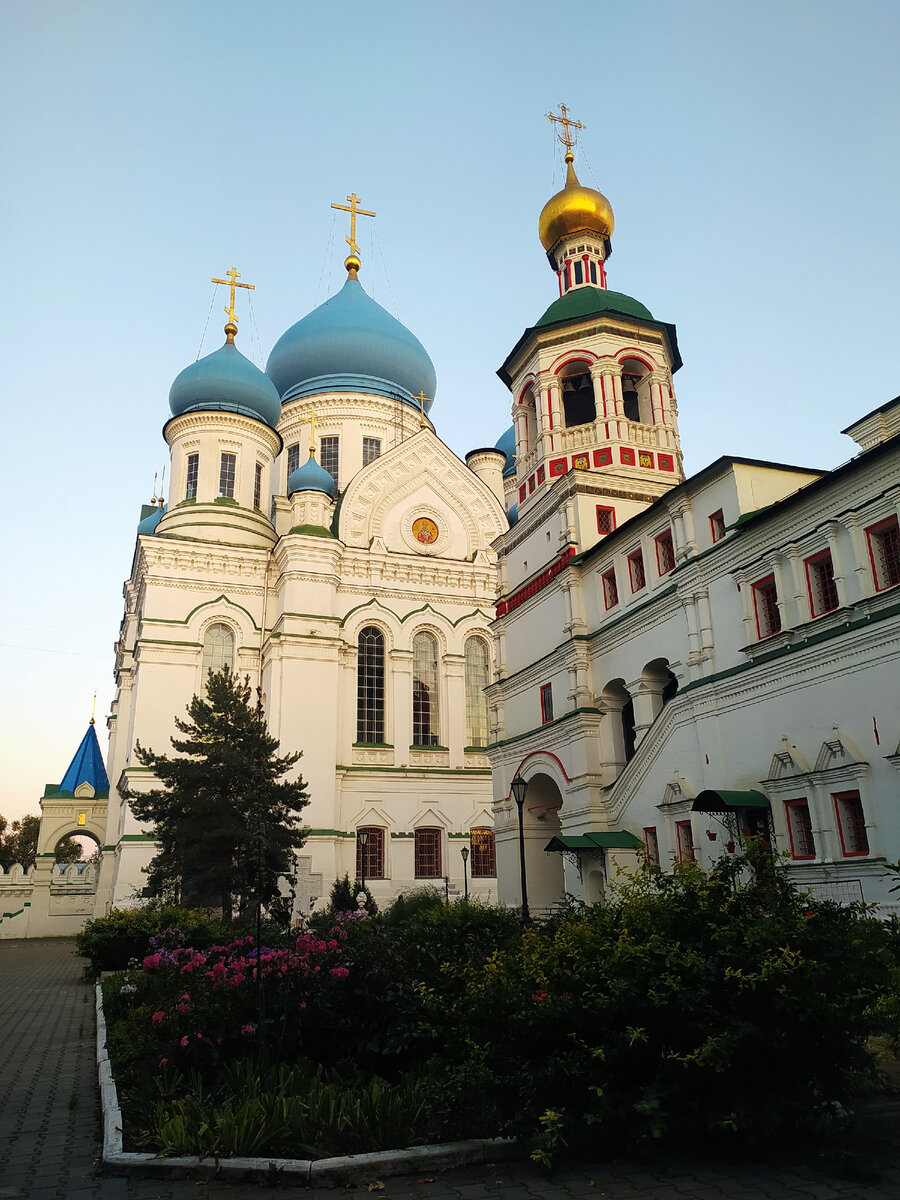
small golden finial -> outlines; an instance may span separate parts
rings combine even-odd
[[[560,142],[566,146],[565,162],[570,163],[575,159],[572,150],[576,142],[576,137],[570,130],[581,130],[586,127],[580,122],[572,120],[568,115],[568,108],[565,104],[558,105],[560,116],[552,113],[545,114],[551,122],[560,123],[563,127],[563,132],[557,135]]]
[[[425,414],[425,403],[432,398],[426,396],[423,390],[420,390],[420,393],[413,398],[419,402],[420,408],[420,428],[424,428],[427,426],[427,422]]]
[[[315,429],[316,415],[314,409],[310,414],[310,452],[311,456],[315,456],[316,452],[315,435]]]
[[[95,723],[95,715],[96,705],[97,691],[95,687],[94,691],[92,707],[92,713],[90,721],[90,725],[93,726]]]
[[[150,504],[154,506],[156,505],[158,500],[157,491],[157,484],[158,472],[154,472],[153,491],[151,498]]]
[[[350,234],[345,239],[351,251],[344,264],[350,279],[356,279],[360,266],[360,249],[356,243],[356,215],[363,215],[375,218],[375,211],[364,210],[358,207],[360,198],[354,193],[347,197],[347,205],[332,203],[331,207],[337,210],[349,212],[351,216]]]
[[[237,329],[238,318],[235,312],[235,294],[236,288],[243,288],[249,290],[255,290],[255,285],[244,283],[238,283],[237,280],[241,278],[241,274],[233,267],[225,274],[230,278],[226,279],[211,278],[211,282],[230,286],[230,298],[229,303],[224,309],[229,319],[225,327],[228,343],[233,344]]]

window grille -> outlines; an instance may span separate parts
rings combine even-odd
[[[658,572],[661,577],[672,571],[676,565],[673,539],[671,531],[667,531],[655,538],[657,558]]]
[[[435,638],[430,633],[419,633],[413,639],[413,744],[417,746],[436,746],[440,744],[438,660],[438,646]]]
[[[639,550],[628,556],[628,561],[632,594],[644,588],[646,584],[646,579],[642,551]]]
[[[357,743],[377,744],[384,742],[385,673],[384,640],[382,632],[375,627],[365,627],[358,636],[358,666]]]
[[[810,859],[815,857],[815,846],[808,803],[807,799],[797,799],[784,802],[785,806],[791,850],[792,859]]]
[[[606,609],[610,609],[616,606],[619,601],[615,571],[612,569],[602,575],[602,580],[604,600]]]
[[[897,518],[892,518],[867,530],[870,554],[876,589],[880,591],[900,584],[900,531]]]
[[[363,827],[367,837],[364,847],[359,838],[359,834],[363,829],[357,830],[356,849],[356,876],[358,880],[381,879],[385,877],[384,830],[379,827]]]
[[[679,861],[684,862],[694,862],[696,858],[693,839],[692,828],[690,820],[676,822],[676,829]]]
[[[197,493],[199,470],[199,454],[194,454],[188,455],[187,466],[185,496],[186,499],[196,499]]]
[[[209,674],[221,671],[226,666],[232,670],[234,665],[234,636],[232,630],[225,624],[217,623],[209,626],[204,635],[202,662],[202,677],[204,686]]]
[[[656,827],[645,827],[643,831],[646,854],[649,862],[655,865],[659,865],[660,861],[658,836]]]
[[[437,879],[443,875],[441,859],[441,830],[437,828],[421,828],[414,831],[415,844],[414,849],[414,873],[416,878]]]
[[[362,463],[363,467],[367,466],[381,455],[381,448],[382,444],[380,439],[369,437],[363,437],[363,456]]]
[[[320,441],[320,465],[333,477],[337,488],[339,476],[339,438],[335,436],[323,436]]]
[[[726,529],[723,511],[721,509],[710,515],[709,520],[712,540],[714,543],[724,538]]]
[[[541,716],[542,724],[550,723],[553,719],[553,707],[552,684],[548,683],[540,687],[540,696]]]
[[[604,535],[614,532],[615,527],[615,511],[612,507],[600,506],[598,505],[596,509],[597,521],[597,529],[599,534]]]
[[[236,472],[236,455],[232,453],[222,453],[220,465],[219,497],[234,498]]]
[[[494,832],[488,828],[475,828],[470,831],[470,845],[471,849],[470,870],[473,878],[490,877],[496,877],[496,852]]]
[[[261,509],[263,465],[257,462],[255,465],[254,486],[254,509]]]
[[[837,817],[842,851],[844,857],[865,855],[869,853],[869,846],[861,800],[858,792],[845,792],[833,795]]]
[[[484,689],[489,685],[489,656],[487,644],[480,637],[470,637],[465,644],[466,737],[468,746],[483,747],[488,744],[488,704]]]
[[[781,629],[781,617],[777,601],[777,591],[774,576],[770,576],[753,585],[753,593],[757,625],[758,637],[762,639],[778,633]]]
[[[826,551],[806,561],[806,569],[812,617],[816,617],[837,608],[839,603],[836,583],[834,577],[831,551]]]
[[[287,447],[287,479],[289,479],[294,470],[298,469],[300,462],[300,448],[299,443],[294,443]]]

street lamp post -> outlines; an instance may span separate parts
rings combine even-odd
[[[468,847],[464,846],[459,850],[463,861],[464,873],[464,898],[466,902],[468,899],[468,884],[467,865],[470,851]]]
[[[527,897],[527,889],[524,836],[523,809],[525,798],[528,788],[528,782],[518,774],[511,783],[511,792],[518,809],[519,849],[521,886],[522,920],[523,925],[530,924],[530,916]]]
[[[365,882],[366,848],[368,837],[367,830],[363,829],[357,831],[357,839],[361,849],[360,856],[360,868],[361,890],[365,893]]]

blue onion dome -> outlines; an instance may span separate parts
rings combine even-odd
[[[226,327],[227,342],[211,354],[191,364],[178,375],[171,387],[169,397],[170,409],[174,417],[188,412],[211,411],[224,411],[238,413],[261,421],[273,428],[277,425],[281,411],[279,395],[271,380],[238,350],[234,343],[235,327],[230,325]]]
[[[503,452],[507,456],[502,473],[504,478],[515,473],[516,467],[516,447],[514,426],[510,426],[500,437],[495,444],[495,449]]]
[[[319,491],[333,498],[335,490],[335,481],[331,474],[318,464],[314,456],[314,451],[311,452],[307,462],[293,471],[288,480],[288,495],[303,491]]]
[[[514,503],[507,511],[507,516],[510,527],[514,526],[517,522],[519,518],[518,509],[518,503]]]
[[[425,408],[427,412],[436,390],[436,375],[430,358],[418,339],[365,292],[353,272],[339,292],[288,329],[272,348],[267,364],[267,373],[284,402],[321,393],[344,389],[394,398],[418,408],[420,391],[426,395]]]
[[[139,522],[137,530],[138,535],[144,534],[149,535],[154,534],[160,521],[167,510],[165,507],[155,507],[153,512],[150,513]]]

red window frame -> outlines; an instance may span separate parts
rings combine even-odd
[[[470,847],[471,851],[470,866],[470,871],[472,878],[492,878],[497,876],[495,836],[492,829],[486,828],[475,828],[470,830]]]
[[[709,521],[711,533],[711,541],[715,543],[724,538],[726,530],[723,510],[721,508],[709,516]]]
[[[777,589],[773,573],[752,585],[752,591],[753,597],[758,639],[763,640],[780,632],[782,627],[780,612],[777,602]],[[763,612],[764,622],[760,620],[761,613],[760,602],[764,605]]]
[[[614,531],[616,527],[615,509],[609,506],[597,505],[596,508],[597,530],[600,535],[605,535]]]
[[[414,830],[414,874],[416,878],[429,879],[441,878],[443,874],[441,845],[442,833],[441,829],[437,827],[422,827]]]
[[[809,810],[808,800],[804,797],[784,801],[785,814],[788,831],[792,859],[798,861],[814,859],[816,855],[815,843]],[[794,814],[805,814],[805,818],[798,816],[796,822],[798,827],[795,838],[795,819]]]
[[[356,847],[356,878],[362,880],[363,851],[365,853],[365,879],[385,879],[384,838],[384,830],[380,827],[362,827],[357,830]],[[367,834],[367,840],[364,848],[359,840],[358,834],[364,830]]]
[[[693,837],[691,820],[682,820],[675,823],[679,862],[696,862],[696,852]]]
[[[881,591],[900,585],[900,530],[897,517],[890,517],[866,529],[866,533],[871,567],[876,590]],[[873,538],[879,538],[879,547],[877,556]]]
[[[673,536],[671,530],[666,530],[655,538],[658,573],[661,577],[671,572],[676,566]]]
[[[865,819],[860,796],[857,790],[832,794],[835,810],[836,819],[843,857],[856,857],[867,856],[870,852],[867,832],[865,826]],[[861,844],[861,849],[848,849],[849,839],[845,837],[845,817],[847,821],[847,832],[852,835],[854,844]],[[840,806],[851,806],[849,812]]]
[[[553,721],[553,706],[552,683],[548,683],[540,686],[541,723],[546,724]]]
[[[839,602],[837,587],[834,577],[831,549],[825,549],[804,561],[811,615],[815,618],[838,608]]]
[[[644,566],[642,549],[638,549],[627,556],[629,568],[629,575],[632,593],[635,593],[643,589],[646,585],[646,574]]]
[[[605,608],[608,610],[618,605],[619,599],[615,569],[612,568],[601,575],[601,581],[603,588],[603,593]]]
[[[643,834],[646,854],[649,861],[655,865],[660,865],[660,859],[658,833],[656,827],[644,827]]]

